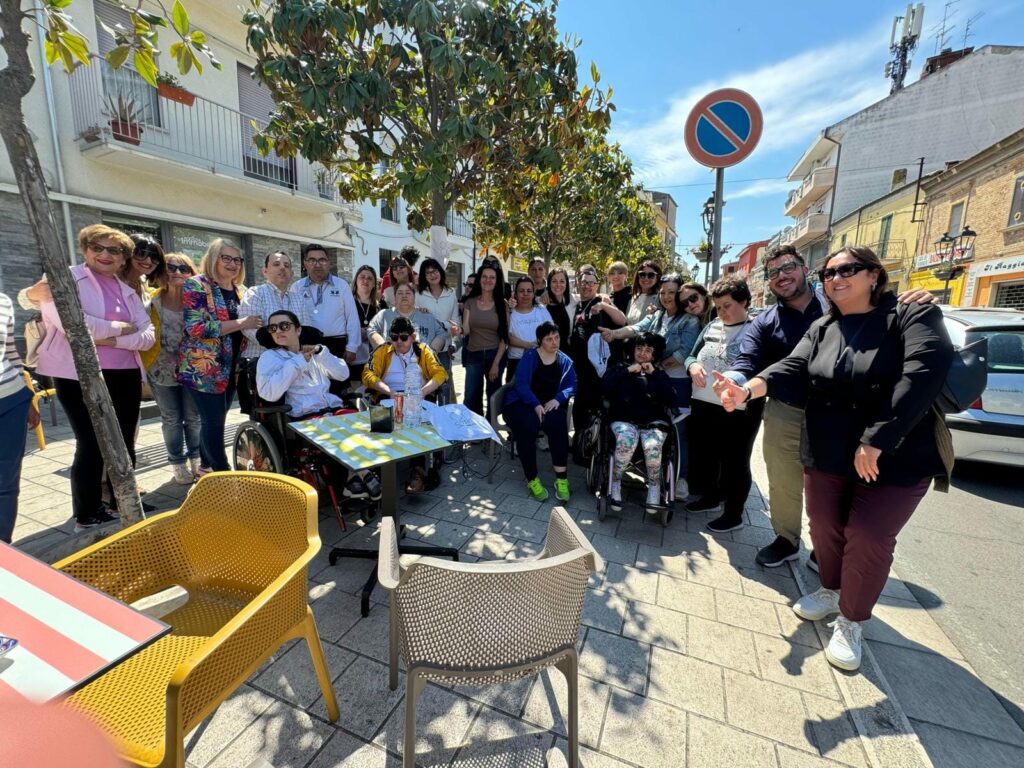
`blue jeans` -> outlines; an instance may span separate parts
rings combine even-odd
[[[464,404],[472,411],[481,415],[485,415],[485,409],[483,399],[486,390],[487,405],[486,414],[489,419],[489,405],[491,397],[500,387],[502,383],[502,370],[504,366],[504,358],[499,369],[498,375],[492,382],[487,376],[497,354],[497,348],[479,351],[471,351],[464,347],[462,355],[463,363],[466,371],[465,378]]]
[[[11,543],[17,513],[21,466],[25,448],[27,427],[26,423],[28,411],[32,396],[27,387],[16,393],[0,399],[0,434],[3,438],[0,442],[0,542]]]
[[[186,388],[199,414],[201,421],[200,444],[200,453],[203,466],[208,467],[215,471],[225,471],[230,469],[224,444],[224,436],[227,413],[231,406],[234,396],[234,386],[233,381],[224,393],[208,393]]]
[[[184,388],[178,385],[163,385],[150,383],[150,388],[161,415],[161,428],[170,465],[185,465],[186,459],[199,458],[201,437],[201,419],[193,399],[186,394]]]

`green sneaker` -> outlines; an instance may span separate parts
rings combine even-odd
[[[538,477],[527,482],[527,485],[533,497],[538,501],[542,502],[548,499],[549,494],[542,484]]]
[[[570,493],[569,484],[567,479],[555,478],[555,494],[557,499],[562,502],[568,502],[570,499]]]

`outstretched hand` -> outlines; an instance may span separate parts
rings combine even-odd
[[[739,385],[718,371],[713,371],[714,382],[711,386],[718,397],[725,411],[730,412],[734,411],[746,398],[746,393],[742,386]]]

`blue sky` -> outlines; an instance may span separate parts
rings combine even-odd
[[[670,192],[679,205],[677,224],[680,252],[694,245],[703,237],[698,213],[713,189],[713,173],[690,159],[683,142],[683,124],[692,106],[703,94],[720,87],[739,87],[751,93],[761,105],[766,123],[759,146],[747,160],[726,170],[723,243],[733,243],[735,253],[749,242],[765,239],[790,222],[781,212],[790,184],[784,179],[814,136],[824,127],[887,96],[890,82],[883,75],[893,16],[903,13],[907,3],[896,0],[816,0],[694,2],[690,0],[560,0],[558,14],[560,30],[582,39],[579,55],[581,78],[589,78],[590,61],[598,63],[602,86],[613,85],[616,108],[611,137],[621,143],[647,188]],[[1024,0],[961,0],[950,7],[950,47],[963,47],[965,21],[983,12],[972,24],[967,45],[1024,45]],[[935,32],[943,17],[944,2],[926,3],[922,40],[913,54],[907,84],[916,80],[927,57],[936,52]]]

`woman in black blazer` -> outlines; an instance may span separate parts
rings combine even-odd
[[[804,386],[807,396],[801,450],[805,470],[804,481],[811,536],[820,569],[822,588],[797,600],[793,610],[804,619],[817,620],[838,612],[826,657],[834,666],[851,671],[860,667],[862,622],[868,619],[884,585],[893,559],[896,537],[922,499],[932,478],[947,476],[952,464],[942,420],[933,407],[952,361],[953,347],[944,328],[941,311],[934,305],[899,305],[887,288],[887,274],[877,256],[868,248],[846,247],[831,255],[820,275],[831,304],[830,313],[815,323],[790,355],[741,387],[716,374],[716,389],[727,411],[741,402],[771,394],[781,383]]]

